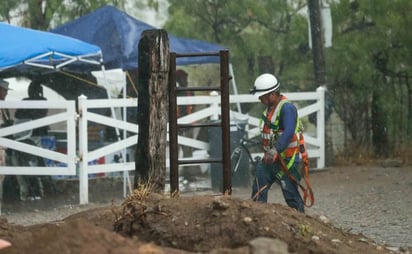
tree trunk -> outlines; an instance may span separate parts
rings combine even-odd
[[[138,46],[139,54],[138,59],[139,73],[138,92],[138,122],[139,128],[138,141],[136,151],[135,178],[134,185],[135,189],[141,183],[150,185],[155,192],[163,192],[165,183],[166,161],[166,143],[168,111],[168,90],[169,54],[169,40],[165,30],[147,30],[142,33],[142,37]]]
[[[314,73],[315,82],[317,86],[322,86],[327,87],[326,66],[323,47],[324,43],[321,15],[321,12],[319,0],[307,0],[307,2],[309,13],[310,24],[311,38],[313,59]],[[334,159],[333,142],[331,133],[329,128],[325,128],[325,162],[328,167],[334,163]],[[328,116],[327,109],[326,107],[325,118],[326,116],[325,122],[327,127]],[[328,95],[326,92],[325,97],[326,103],[328,103]]]
[[[406,80],[406,85],[408,93],[407,95],[408,97],[407,119],[407,139],[408,141],[411,136],[412,126],[411,122],[412,120],[412,86],[409,82],[409,78],[407,75]]]
[[[260,56],[258,57],[259,73],[272,73],[276,75],[275,70],[275,65],[271,56]]]
[[[384,113],[381,108],[378,97],[377,93],[373,91],[372,106],[372,114],[371,118],[372,124],[372,138],[375,155],[376,154],[380,156],[380,158],[386,158],[389,154],[389,142],[386,129],[386,123]]]

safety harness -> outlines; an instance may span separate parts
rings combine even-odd
[[[276,175],[279,180],[285,173],[291,181],[298,185],[303,193],[303,202],[306,207],[311,207],[314,203],[314,195],[309,182],[309,163],[304,140],[303,131],[303,127],[298,117],[297,120],[295,132],[288,146],[278,157],[280,164],[281,172],[280,170]],[[279,128],[279,122],[281,109],[288,100],[285,96],[282,96],[281,100],[278,105],[269,111],[266,109],[262,115],[262,119],[263,127],[261,133],[263,145],[265,149],[270,149],[282,133],[284,131]],[[289,171],[295,161],[297,153],[300,153],[303,163],[302,176],[306,185],[306,189]],[[284,160],[286,158],[290,158],[289,162],[286,164]],[[310,203],[307,203],[308,198]],[[273,116],[275,117],[273,121]]]

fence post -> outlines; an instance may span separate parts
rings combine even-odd
[[[210,107],[213,108],[214,115],[210,116],[210,120],[215,121],[219,120],[219,116],[220,108],[219,101],[218,103],[215,99],[210,105]],[[216,91],[213,91],[208,94],[211,96],[218,97],[219,95],[220,94]]]
[[[220,51],[220,56],[221,62],[220,66],[221,90],[221,119],[222,141],[222,149],[223,171],[223,193],[227,194],[231,194],[232,190],[231,162],[230,155],[230,116],[229,83],[229,51]]]
[[[170,187],[170,191],[172,195],[179,191],[179,168],[178,155],[179,151],[178,140],[178,130],[177,121],[178,123],[177,108],[176,85],[175,83],[176,79],[176,53],[172,52],[170,53],[169,78],[168,82],[169,96],[169,155]]]
[[[138,122],[139,128],[138,141],[135,154],[136,158],[134,187],[138,187],[138,183],[149,183],[153,187],[153,191],[160,193],[164,191],[165,184],[166,166],[167,129],[168,109],[168,78],[170,61],[169,44],[169,39],[166,31],[153,29],[144,31],[138,45],[139,52],[138,59],[139,70],[138,97]]]
[[[318,159],[317,160],[317,168],[321,169],[325,167],[325,92],[326,90],[324,86],[319,86],[316,91],[319,93],[319,98],[320,108],[318,113],[317,114],[317,138],[319,142],[319,151],[320,155]]]
[[[79,163],[78,161],[79,169],[79,198],[80,204],[88,204],[88,172],[87,168],[88,162],[87,156],[88,150],[88,138],[87,127],[88,123],[87,114],[87,109],[84,104],[88,97],[82,95],[78,97],[79,126]]]

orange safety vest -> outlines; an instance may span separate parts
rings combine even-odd
[[[288,146],[284,151],[280,153],[281,158],[279,160],[281,164],[281,171],[279,171],[277,175],[279,178],[283,176],[283,174],[287,174],[290,179],[298,185],[303,193],[303,201],[305,206],[310,207],[314,204],[314,195],[309,182],[309,164],[303,136],[303,128],[298,117],[297,119],[295,132]],[[288,101],[286,97],[282,95],[282,98],[278,105],[269,112],[267,112],[267,108],[262,114],[261,125],[263,121],[263,128],[261,128],[261,133],[264,146],[271,148],[279,136],[282,135],[283,130],[279,128],[279,117],[282,106]],[[303,173],[302,177],[306,184],[306,188],[298,182],[295,178],[289,171],[295,161],[296,156],[299,152],[302,156],[303,164]],[[283,158],[291,158],[286,166]]]
[[[280,128],[279,123],[280,112],[283,105],[288,101],[286,97],[282,95],[281,101],[274,107],[269,111],[267,109],[263,112],[261,122],[261,126],[263,123],[263,127],[261,127],[261,134],[263,146],[267,148],[272,148],[274,143],[283,133],[283,129]],[[297,118],[297,121],[294,135],[293,135],[287,148],[283,151],[280,154],[282,158],[291,158],[287,166],[289,170],[294,163],[296,154],[299,152],[299,143],[298,139],[299,129],[299,118]]]

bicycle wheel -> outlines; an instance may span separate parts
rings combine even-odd
[[[232,177],[233,177],[239,168],[239,167],[243,152],[243,150],[242,148],[238,146],[233,151],[231,155],[231,159]]]

